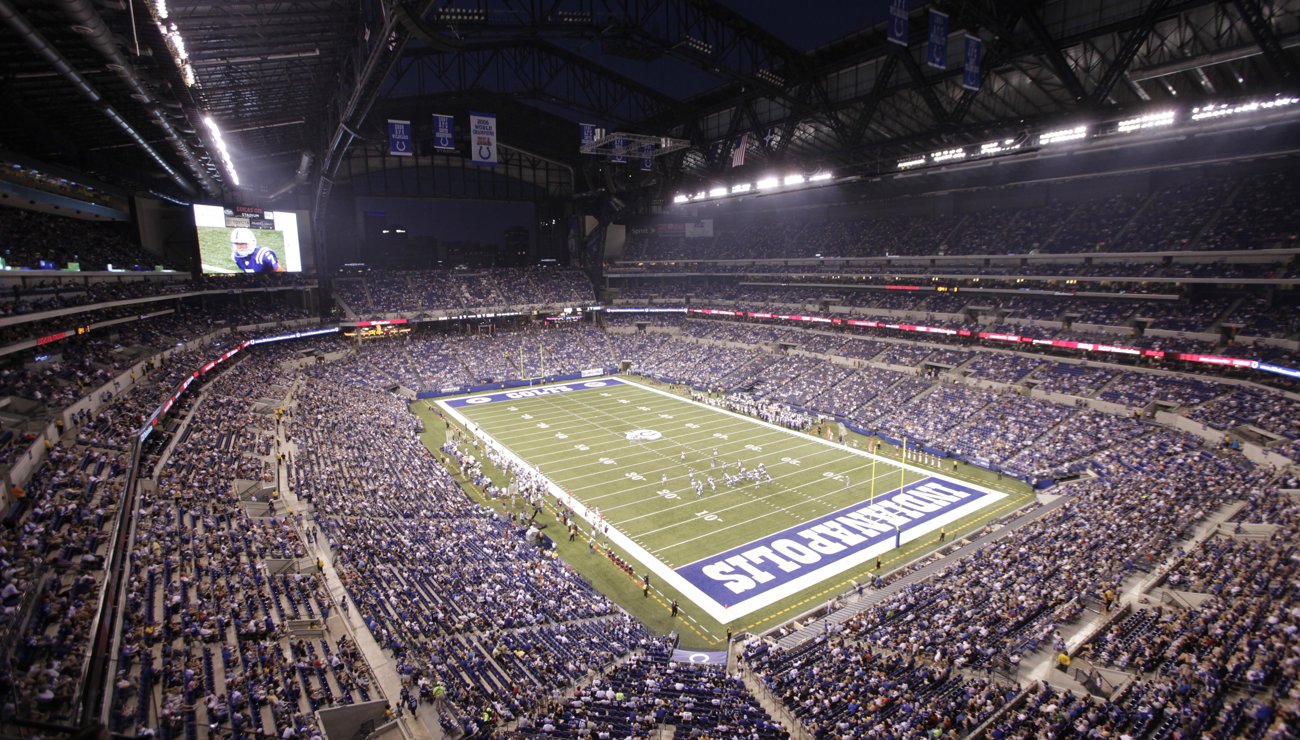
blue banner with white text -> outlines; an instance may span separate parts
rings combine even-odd
[[[588,123],[580,123],[580,149],[585,147],[593,143],[597,140],[597,125]]]
[[[387,120],[389,144],[389,155],[396,156],[413,156],[413,146],[410,120]]]
[[[455,151],[454,120],[452,115],[433,114],[434,142],[434,149],[440,151]]]
[[[982,41],[976,37],[968,35],[965,38],[964,64],[962,80],[962,87],[967,90],[976,91],[980,90],[980,60],[982,48]]]
[[[908,28],[909,18],[905,0],[892,0],[889,11],[889,17],[887,33],[888,42],[907,47]]]
[[[674,569],[677,573],[718,604],[740,615],[792,594],[835,573],[843,572],[904,543],[924,536],[1005,498],[1005,494],[972,487],[951,479],[932,476],[908,485],[905,491],[896,488],[840,510]]]
[[[464,398],[453,399],[445,402],[449,407],[456,408],[470,407],[499,402],[512,401],[536,397],[562,395],[586,390],[605,389],[624,384],[623,381],[613,378],[601,378],[550,386],[512,390]],[[529,384],[529,381],[508,381],[497,386],[508,388],[513,387],[518,388]],[[434,397],[432,392],[418,396],[422,398]],[[582,373],[568,374],[577,377],[585,377]]]
[[[948,38],[948,15],[935,9],[929,9],[929,36],[927,52],[927,65],[933,68],[943,70],[947,68]]]

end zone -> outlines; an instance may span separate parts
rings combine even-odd
[[[675,569],[675,573],[692,585],[728,618],[743,616],[770,605],[833,576],[869,562],[873,558],[922,537],[1006,497],[1004,493],[975,488],[944,478],[930,477],[878,496],[872,501],[855,504],[835,512]]]
[[[556,395],[574,392],[623,385],[623,381],[613,378],[601,378],[592,380],[584,380],[554,385],[515,388],[510,390],[439,401],[438,403],[447,407],[458,408],[541,396]]]

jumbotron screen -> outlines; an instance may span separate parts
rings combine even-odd
[[[302,272],[297,213],[265,210],[257,207],[202,205],[195,204],[193,208],[200,252],[202,272],[212,274],[231,274],[261,272]]]

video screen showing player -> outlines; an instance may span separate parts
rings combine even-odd
[[[203,273],[215,274],[267,273],[276,272],[298,272],[303,269],[298,240],[297,217],[293,212],[270,211],[250,206],[217,206],[197,204],[193,207]]]
[[[247,273],[264,272],[280,272],[284,271],[275,252],[271,248],[259,245],[254,231],[248,228],[240,227],[232,230],[230,235],[231,249],[231,258],[240,271]]]

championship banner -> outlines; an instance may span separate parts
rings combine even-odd
[[[909,19],[905,0],[892,0],[889,12],[887,38],[889,42],[903,46],[907,46],[908,27]]]
[[[389,119],[387,123],[388,129],[389,147],[388,154],[394,156],[413,156],[413,149],[411,135],[411,125],[409,120],[399,120]]]
[[[975,36],[965,35],[964,67],[962,81],[962,87],[967,90],[976,91],[980,90],[980,59],[982,48],[982,41]]]
[[[598,138],[597,133],[598,127],[594,124],[584,123],[580,123],[580,147],[585,147],[595,142]]]
[[[451,115],[433,114],[434,142],[435,149],[439,151],[455,151],[454,119]]]
[[[479,165],[494,166],[498,161],[496,115],[470,113],[472,162]]]
[[[947,66],[948,35],[948,15],[935,9],[929,9],[929,36],[927,52],[927,65],[935,69],[945,70]]]
[[[620,138],[616,138],[612,144],[612,152],[609,159],[613,163],[624,163],[628,162],[627,153],[628,148],[626,139]]]
[[[647,172],[653,170],[653,145],[647,144],[641,147],[640,171]]]

